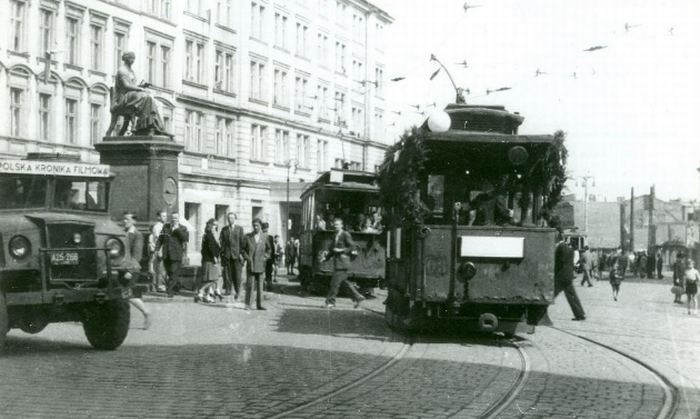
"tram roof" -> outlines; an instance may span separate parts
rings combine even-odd
[[[343,169],[335,169],[323,173],[302,192],[302,197],[314,190],[321,189],[350,191],[361,192],[378,192],[379,188],[377,182],[377,174],[370,172],[358,171]]]
[[[486,132],[455,130],[451,130],[441,133],[430,133],[427,137],[427,141],[445,142],[454,143],[507,144],[516,144],[520,145],[527,144],[554,144],[554,137],[551,135],[519,135],[496,133]]]

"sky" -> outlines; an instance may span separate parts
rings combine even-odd
[[[601,200],[613,201],[620,196],[629,196],[631,186],[637,195],[647,193],[653,184],[658,198],[665,199],[698,199],[700,195],[700,151],[697,122],[700,118],[700,10],[699,0],[469,0],[468,4],[477,6],[464,11],[464,0],[373,0],[396,19],[385,36],[386,79],[405,75],[406,80],[388,83],[385,96],[394,112],[388,113],[394,140],[405,129],[426,119],[409,104],[419,104],[424,108],[433,102],[440,110],[455,97],[448,77],[442,72],[431,81],[430,76],[439,66],[428,59],[433,53],[447,66],[457,85],[471,90],[466,99],[468,104],[500,104],[525,116],[520,134],[551,134],[560,129],[567,132],[569,191],[583,197],[580,177],[590,175],[589,192]],[[486,94],[486,89],[512,87],[508,91]],[[593,46],[607,46],[594,52],[582,51]],[[456,64],[466,60],[469,68]],[[535,77],[537,69],[546,74]]]

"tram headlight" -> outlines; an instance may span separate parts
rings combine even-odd
[[[109,237],[105,242],[105,247],[108,249],[109,255],[113,260],[124,255],[124,246],[122,242],[118,239],[114,237]]]
[[[16,259],[24,259],[31,255],[31,242],[26,237],[19,235],[12,237],[8,244],[8,249],[11,255]]]
[[[458,271],[461,278],[466,282],[473,278],[476,274],[476,266],[471,262],[464,262],[459,266]]]

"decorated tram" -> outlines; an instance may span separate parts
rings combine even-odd
[[[520,326],[530,325],[532,330],[543,317],[554,296],[554,251],[556,230],[546,225],[552,209],[559,200],[565,179],[566,150],[562,131],[551,135],[517,135],[523,117],[500,106],[480,106],[453,104],[404,135],[399,142],[387,151],[379,176],[380,190],[387,228],[386,280],[388,291],[386,306],[386,322],[393,328],[410,331],[426,327],[432,322],[455,322],[468,329],[514,335]]]

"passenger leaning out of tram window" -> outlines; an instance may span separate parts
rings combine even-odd
[[[315,222],[315,226],[317,230],[326,230],[326,223],[323,218],[323,217],[321,214],[317,214],[316,217]]]
[[[480,226],[485,225],[501,225],[513,223],[513,211],[507,207],[507,198],[505,193],[503,193],[504,186],[507,180],[507,175],[500,178],[498,183],[499,187],[494,186],[494,182],[487,178],[482,179],[481,184],[481,191],[474,199],[469,202],[470,214],[470,220],[473,220],[472,225]]]

